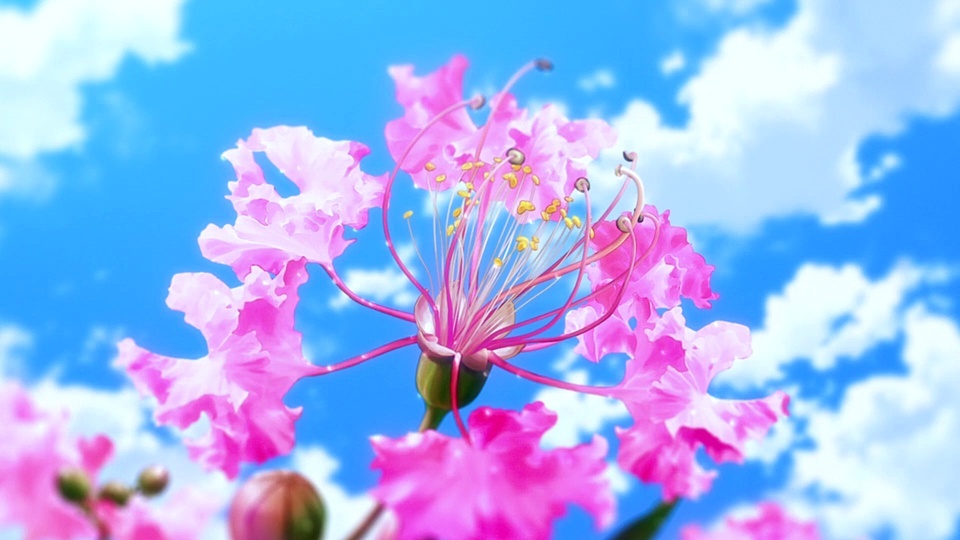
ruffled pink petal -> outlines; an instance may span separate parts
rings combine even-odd
[[[382,470],[381,482],[371,493],[392,509],[399,518],[399,539],[438,537],[457,539],[501,538],[549,538],[553,521],[563,515],[568,502],[581,505],[593,516],[598,527],[608,526],[615,515],[614,499],[604,475],[607,442],[597,435],[591,443],[571,448],[542,450],[539,443],[543,435],[556,421],[556,416],[539,402],[527,406],[519,413],[488,408],[476,409],[469,418],[469,430],[473,444],[432,431],[410,434],[395,440],[375,436],[372,441],[376,456],[371,467]]]
[[[210,522],[222,508],[224,501],[204,490],[187,487],[178,491],[161,501],[148,501],[136,496],[123,508],[117,508],[107,504],[100,508],[98,513],[107,524],[111,533],[110,537],[115,540],[195,540],[202,537],[204,526]]]
[[[223,470],[230,478],[237,475],[240,463],[259,462],[290,452],[294,442],[294,424],[300,414],[300,409],[292,409],[283,404],[283,397],[296,381],[308,373],[312,366],[302,357],[301,334],[294,329],[294,310],[298,302],[297,288],[307,279],[303,260],[287,262],[276,278],[256,266],[252,268],[242,286],[231,289],[209,274],[181,274],[174,277],[168,300],[170,307],[185,312],[185,319],[203,333],[208,345],[208,355],[198,360],[184,360],[161,356],[141,348],[129,339],[120,342],[117,364],[125,369],[140,392],[154,396],[159,401],[155,413],[156,422],[185,429],[205,416],[211,425],[205,436],[187,441],[191,456],[208,467]]]
[[[722,524],[707,531],[696,525],[689,525],[684,527],[681,532],[681,540],[819,540],[821,537],[816,523],[802,521],[791,516],[779,505],[773,502],[765,502],[758,505],[752,515],[738,517],[734,516],[727,517]]]
[[[281,126],[267,129],[255,129],[249,139],[239,141],[236,149],[226,151],[223,155],[234,167],[238,179],[230,184],[231,200],[237,213],[236,223],[220,227],[210,225],[201,233],[199,241],[202,252],[207,259],[231,265],[241,278],[255,265],[276,274],[287,261],[305,258],[311,262],[330,264],[352,241],[344,237],[345,226],[357,229],[367,226],[369,209],[381,206],[387,176],[369,176],[359,169],[360,160],[370,152],[366,146],[350,141],[335,141],[315,136],[308,128]],[[265,180],[264,172],[253,157],[262,151],[271,163],[299,188],[299,194],[281,198],[274,186]]]
[[[709,385],[715,375],[731,366],[735,359],[747,357],[751,352],[749,334],[745,326],[717,321],[695,332],[687,328],[679,307],[663,313],[652,329],[643,331],[645,346],[639,347],[628,364],[624,379],[618,387],[617,394],[625,403],[637,425],[623,433],[620,448],[621,463],[644,481],[658,482],[664,484],[664,497],[682,496],[692,498],[700,495],[709,484],[704,483],[703,471],[683,460],[692,460],[698,448],[703,447],[709,456],[718,463],[729,461],[742,462],[748,440],[762,440],[778,418],[787,414],[788,397],[780,391],[766,398],[750,400],[721,400],[707,394]],[[661,466],[664,459],[669,459],[670,467]]]
[[[697,307],[704,308],[710,307],[710,302],[720,296],[711,290],[709,282],[714,266],[707,264],[702,256],[694,251],[687,238],[685,229],[670,225],[668,210],[659,215],[655,207],[648,205],[644,211],[658,217],[660,222],[660,238],[647,257],[636,265],[629,283],[626,298],[636,297],[650,299],[656,308],[671,308],[679,305],[681,297],[689,298]],[[632,250],[627,241],[587,270],[593,290],[617,277],[628,268]],[[636,255],[639,259],[653,241],[655,227],[651,219],[635,226]],[[598,224],[593,244],[599,249],[611,244],[621,233],[613,219]],[[616,293],[611,292],[601,298],[600,305],[609,306]]]

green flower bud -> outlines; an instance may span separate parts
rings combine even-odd
[[[169,472],[163,467],[159,465],[153,465],[142,470],[138,478],[137,485],[138,490],[147,497],[155,496],[163,492],[166,488],[169,482]]]
[[[452,410],[451,390],[452,360],[444,358],[435,359],[425,354],[421,354],[416,373],[416,386],[428,407],[445,411]],[[461,364],[458,376],[457,387],[457,403],[460,408],[467,406],[479,395],[490,373],[490,366],[484,371],[476,371]]]
[[[117,481],[110,481],[101,486],[98,496],[99,499],[112,502],[121,507],[126,505],[133,494],[133,490],[129,487]]]
[[[56,483],[59,494],[65,500],[69,502],[78,504],[86,501],[90,494],[91,488],[90,482],[84,471],[74,467],[67,467],[59,471],[56,478]]]

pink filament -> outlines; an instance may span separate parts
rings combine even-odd
[[[379,312],[396,317],[403,320],[411,322],[415,322],[415,318],[413,314],[387,307],[368,300],[361,297],[351,290],[347,286],[341,279],[331,265],[326,264],[322,264],[322,266],[337,287],[352,300],[364,306]]]
[[[411,336],[399,339],[362,354],[336,364],[325,366],[314,366],[307,376],[320,376],[350,368],[387,353],[405,346],[416,343],[418,337],[414,336]]]

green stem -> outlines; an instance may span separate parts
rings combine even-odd
[[[442,422],[449,410],[425,404],[425,411],[421,422],[418,431],[422,432],[428,430],[436,430]]]

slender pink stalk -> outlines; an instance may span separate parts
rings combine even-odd
[[[351,290],[342,280],[331,265],[321,265],[336,286],[352,300],[364,306],[379,312],[410,322],[415,322],[414,314],[381,305],[361,297]]]
[[[409,336],[391,342],[367,352],[336,364],[325,366],[314,366],[313,370],[306,376],[320,376],[329,374],[341,370],[350,368],[387,353],[405,346],[416,343],[418,337],[414,336]]]

